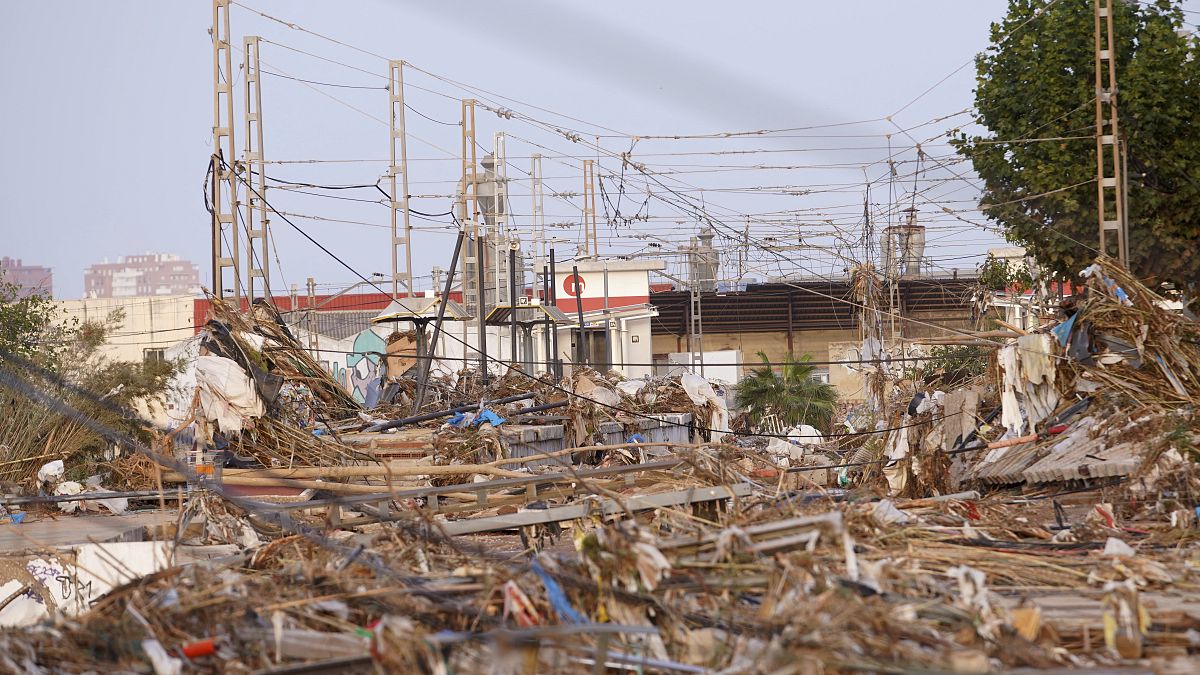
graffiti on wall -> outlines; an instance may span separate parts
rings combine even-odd
[[[368,352],[383,353],[386,349],[386,345],[383,339],[371,330],[365,330],[356,336],[353,346],[354,353],[346,355],[346,377],[344,381],[353,397],[361,403],[366,403],[368,392],[373,382],[379,380],[380,360],[379,356]],[[339,374],[334,373],[336,379]]]

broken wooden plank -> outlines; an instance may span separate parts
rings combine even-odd
[[[730,486],[698,487],[653,494],[632,496],[620,502],[611,499],[583,502],[540,510],[532,510],[511,514],[441,523],[440,527],[446,534],[457,535],[504,530],[581,518],[590,514],[611,515],[632,511],[640,511],[748,496],[753,488],[750,484],[741,483]]]

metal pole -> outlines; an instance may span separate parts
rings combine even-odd
[[[493,173],[495,184],[492,212],[494,226],[488,230],[493,248],[494,266],[492,273],[496,290],[496,305],[501,304],[500,297],[506,293],[508,284],[502,282],[504,252],[509,244],[506,191],[505,133],[499,132],[494,135],[493,162]],[[507,303],[514,306],[515,300],[510,296]]]
[[[483,263],[485,256],[485,248],[482,236],[477,233],[476,240],[476,266],[478,290],[477,296],[480,364],[482,382],[486,385],[489,380],[487,365],[488,365],[486,328],[486,309],[484,299],[485,271]]]
[[[545,266],[546,248],[544,209],[543,202],[544,189],[542,178],[541,160],[542,156],[538,153],[531,153],[531,168],[530,172],[532,204],[532,215],[531,222],[538,264]]]
[[[377,424],[367,428],[365,432],[376,432],[396,428],[410,424],[452,415],[459,412],[467,412],[481,408],[481,403],[472,403],[440,411],[432,412]],[[482,402],[483,406],[504,404],[536,397],[538,393],[524,393],[498,399]]]
[[[462,104],[461,140],[462,144],[462,182],[460,196],[460,220],[467,228],[469,236],[478,240],[480,236],[478,196],[478,180],[475,129],[475,99],[463,99]],[[472,267],[479,268],[483,266],[482,247],[477,246],[472,259],[472,252],[469,248],[463,258],[462,280],[463,300],[468,312],[479,312],[482,317],[482,288],[481,277],[473,272]]]
[[[247,185],[257,185],[247,194],[245,223],[247,248],[246,268],[247,272],[246,284],[248,305],[252,306],[256,298],[256,280],[261,280],[263,298],[270,298],[268,224],[266,201],[267,183],[265,173],[262,116],[262,101],[260,63],[260,37],[247,35],[243,40],[244,64],[244,126],[246,134],[244,152],[244,159],[250,174],[246,178]]]
[[[611,369],[612,365],[612,334],[610,329],[609,308],[609,277],[607,260],[605,261],[603,272],[603,292],[604,296],[603,305],[604,326],[605,334],[606,356],[606,368]]]
[[[546,318],[543,322],[544,333],[543,337],[546,360],[546,371],[552,373],[552,362],[553,356],[551,338],[551,322],[548,314],[545,314]],[[544,264],[542,273],[543,279],[543,287],[542,300],[543,304],[550,304],[550,287],[553,281],[549,273],[549,267]]]
[[[584,182],[583,203],[583,222],[585,238],[585,255],[592,256],[598,255],[598,241],[597,220],[595,196],[595,177],[594,160],[586,159],[583,163]]]
[[[549,260],[550,278],[549,282],[550,294],[550,301],[552,305],[557,306],[557,292],[556,271],[555,252],[552,245],[549,250]],[[558,331],[557,324],[553,329],[552,338],[553,360],[552,365],[555,378],[562,379],[562,371],[559,354]]]
[[[314,313],[316,308],[315,289],[315,278],[309,277],[306,284],[307,292],[307,301],[306,322],[308,347],[310,354],[315,360],[319,360],[319,356],[315,349],[316,345],[315,340]]]
[[[240,241],[237,214],[237,180],[234,168],[236,161],[236,148],[234,130],[233,75],[231,57],[229,0],[212,0],[213,86],[213,161],[212,240],[213,294],[218,299],[225,299],[225,269],[232,272],[232,291],[235,307],[241,312]],[[224,237],[228,227],[228,242]]]
[[[1121,153],[1121,160],[1122,196],[1121,200],[1122,208],[1122,228],[1120,232],[1121,240],[1120,244],[1121,250],[1124,250],[1127,259],[1129,255],[1128,233],[1129,225],[1128,166],[1128,138],[1123,138],[1119,146]]]
[[[516,259],[516,248],[510,246],[508,253],[508,275],[510,320],[511,361],[515,366],[523,369],[523,364],[519,363],[518,346],[517,306],[516,297],[517,290],[515,277]]]
[[[578,343],[576,347],[576,360],[579,365],[587,365],[585,346],[586,334],[584,323],[581,295],[582,291],[577,265],[572,265],[572,273],[574,293],[577,305],[577,314],[579,330],[579,334]]]
[[[404,62],[392,59],[389,63],[389,149],[388,188],[391,218],[392,297],[398,298],[402,287],[404,294],[413,296],[411,245],[412,228],[410,222],[404,92],[403,72]],[[400,185],[396,183],[400,176]]]
[[[1128,252],[1125,245],[1125,216],[1121,159],[1119,145],[1120,135],[1118,121],[1116,57],[1114,22],[1114,3],[1110,0],[1094,0],[1095,86],[1097,189],[1100,252],[1107,255],[1107,236],[1111,232],[1117,240],[1118,259],[1122,265],[1128,266]],[[1108,220],[1107,193],[1112,190],[1113,220]],[[1106,165],[1111,165],[1111,176],[1106,169]]]
[[[415,393],[414,401],[413,414],[417,414],[423,402],[433,361],[441,334],[445,311],[447,306],[456,268],[466,235],[465,228],[461,228],[456,241],[443,293],[439,307],[430,348],[428,350],[428,358],[419,363],[418,387]],[[423,327],[418,327],[419,330],[423,331]]]

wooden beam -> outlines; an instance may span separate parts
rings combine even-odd
[[[599,503],[592,502],[572,504],[540,510],[531,510],[512,514],[447,522],[439,524],[445,533],[453,536],[510,529],[582,518],[590,514],[612,515],[633,511],[639,511],[749,496],[752,487],[744,482],[730,486],[699,487],[647,495],[632,496],[620,503],[607,498]]]

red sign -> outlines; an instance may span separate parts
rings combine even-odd
[[[566,294],[571,297],[577,297],[582,294],[586,284],[583,277],[572,274],[565,277],[563,284],[563,289]]]

